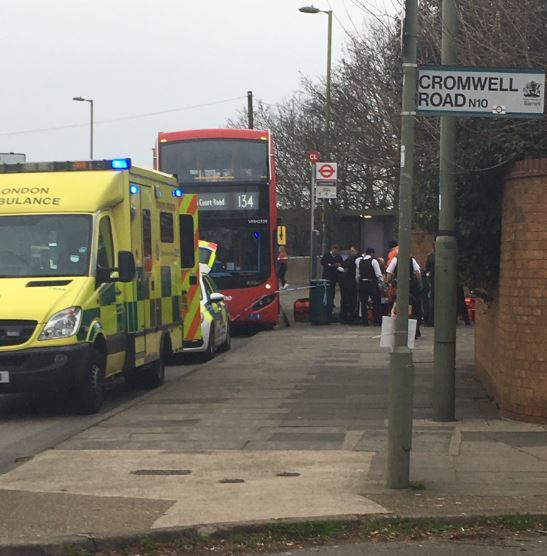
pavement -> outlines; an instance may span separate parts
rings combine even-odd
[[[379,348],[379,328],[341,325],[316,326],[292,321],[292,302],[306,291],[282,292],[282,300],[290,326],[259,334],[233,352],[228,352],[138,401],[0,476],[0,548],[57,542],[64,537],[109,537],[152,534],[178,527],[244,523],[282,519],[380,515],[421,516],[499,515],[513,512],[547,514],[547,427],[500,419],[496,406],[473,376],[474,327],[458,326],[456,395],[457,422],[443,423],[431,421],[433,328],[424,328],[414,351],[415,383],[411,478],[414,488],[403,491],[385,490],[387,429],[388,351]]]

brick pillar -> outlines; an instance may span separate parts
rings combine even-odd
[[[547,159],[521,161],[515,164],[505,179],[503,194],[500,280],[492,304],[478,303],[476,315],[476,351],[475,358],[477,375],[494,398],[505,416],[526,421],[547,422]]]

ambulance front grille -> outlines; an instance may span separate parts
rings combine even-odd
[[[17,345],[25,343],[32,335],[37,325],[37,321],[23,320],[0,320],[0,347],[4,347]]]

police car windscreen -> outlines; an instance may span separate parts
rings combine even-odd
[[[164,143],[160,144],[160,169],[165,172],[176,174],[180,184],[233,181],[237,182],[264,182],[268,180],[268,144],[264,141],[229,139],[201,139]]]
[[[89,274],[89,266],[91,235],[91,216],[85,215],[17,215],[9,216],[1,215],[0,220],[0,277],[37,277],[60,276],[81,276]]]

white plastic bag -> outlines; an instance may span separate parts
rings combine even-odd
[[[382,321],[380,344],[380,347],[390,348],[390,351],[393,351],[395,343],[395,327],[396,317],[387,316],[383,316]],[[414,349],[417,322],[416,319],[408,319],[408,349]]]

